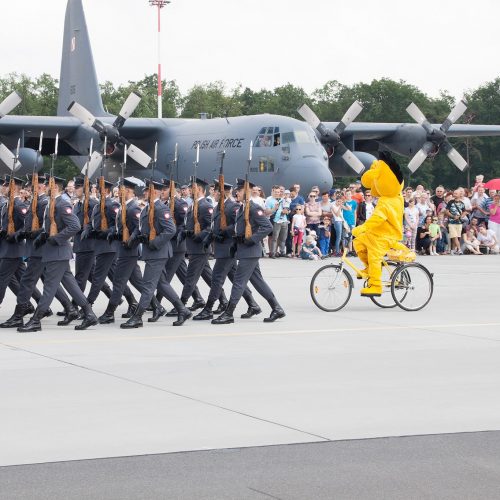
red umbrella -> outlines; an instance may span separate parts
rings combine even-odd
[[[494,178],[496,179],[492,179],[485,184],[484,186],[487,190],[488,189],[500,190],[500,178]]]

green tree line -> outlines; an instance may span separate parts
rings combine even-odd
[[[309,94],[302,88],[289,83],[272,89],[253,90],[242,85],[229,90],[224,83],[219,81],[192,87],[183,95],[175,81],[164,81],[163,110],[164,117],[197,118],[202,111],[210,117],[248,115],[264,113],[278,114],[301,119],[295,110],[304,103],[309,104],[323,121],[338,121],[354,100],[359,100],[365,107],[358,120],[369,122],[413,122],[404,110],[411,101],[415,102],[432,123],[442,123],[454,102],[454,98],[444,91],[437,97],[429,97],[417,87],[406,82],[385,78],[367,83],[357,83],[349,86],[333,80]],[[411,178],[408,174],[406,181],[412,184],[421,183],[433,187],[440,183],[450,186],[467,185],[474,180],[474,176],[481,173],[487,178],[500,177],[500,138],[472,138],[451,141],[463,156],[469,158],[471,167],[466,173],[460,173],[443,154],[427,161]],[[34,78],[14,73],[0,78],[0,99],[15,89],[23,96],[23,101],[12,114],[46,116],[57,114],[58,80],[47,74]],[[139,91],[143,97],[134,115],[139,117],[155,117],[157,112],[156,93],[157,75],[149,75],[140,80],[117,86],[108,81],[101,85],[102,97],[105,108],[109,113],[116,114],[132,89]],[[467,92],[468,110],[459,122],[476,124],[500,124],[500,77]],[[70,162],[62,160],[57,165],[59,173],[69,176],[76,170]],[[400,158],[404,165],[409,159]]]

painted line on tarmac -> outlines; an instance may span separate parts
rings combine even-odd
[[[484,327],[500,327],[500,322],[494,322],[492,323],[470,323],[448,324],[434,324],[414,326],[410,325],[390,325],[336,328],[322,329],[309,329],[287,330],[276,331],[276,330],[253,331],[232,333],[228,332],[200,333],[180,335],[171,335],[167,334],[163,335],[134,336],[122,335],[118,337],[94,337],[54,339],[44,339],[25,341],[8,341],[10,345],[14,344],[23,346],[28,345],[71,344],[99,342],[108,342],[138,340],[176,340],[197,339],[220,338],[231,338],[261,336],[273,336],[328,334],[349,333],[367,333],[379,331],[405,331],[409,330],[424,331],[431,329],[456,329]],[[467,335],[471,338],[495,341],[497,339],[477,336]],[[6,345],[1,340],[0,344]]]

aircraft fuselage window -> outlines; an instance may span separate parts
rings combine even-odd
[[[271,157],[259,157],[259,159],[258,166],[252,167],[250,169],[251,172],[258,172],[262,173],[267,172],[274,172],[274,159]]]
[[[275,147],[281,145],[281,137],[279,131],[279,127],[262,127],[259,132],[254,142],[255,147]]]

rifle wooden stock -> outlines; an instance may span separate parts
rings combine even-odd
[[[157,235],[154,225],[155,205],[155,196],[154,187],[151,182],[149,189],[149,210],[148,214],[149,230],[149,241],[155,239]]]
[[[130,235],[129,230],[127,225],[126,216],[126,198],[125,187],[122,183],[120,186],[120,193],[121,213],[122,235],[122,241],[125,242],[129,241]]]
[[[172,179],[170,179],[169,194],[169,207],[171,215],[171,218],[174,224],[176,226],[176,222],[174,214],[175,210],[175,184]]]
[[[200,233],[201,232],[201,228],[198,217],[198,191],[196,182],[192,183],[193,206],[194,230],[194,234],[196,235]]]
[[[84,212],[83,219],[84,225],[88,225],[89,223],[89,210],[90,188],[90,184],[88,176],[86,175],[84,179],[84,203],[83,208]]]
[[[38,174],[34,172],[32,179],[32,187],[33,193],[31,205],[32,217],[31,231],[37,231],[40,229],[40,225],[37,211],[38,199]]]
[[[55,219],[55,192],[54,194],[55,182],[53,178],[54,177],[50,177],[49,183],[50,195],[49,217],[50,223],[49,236],[53,236],[58,234],[57,225]]]
[[[219,178],[219,182],[220,196],[219,201],[220,223],[220,230],[227,230],[227,221],[225,211],[225,202],[224,175],[220,173]]]
[[[100,231],[104,231],[108,230],[108,223],[106,215],[106,199],[105,184],[105,180],[102,175],[99,180],[100,198],[100,214],[101,218]]]
[[[252,234],[252,230],[250,222],[250,189],[248,180],[246,180],[244,189],[245,193],[245,198],[244,196],[245,202],[244,214],[245,224],[245,238],[251,238]]]
[[[14,215],[15,189],[15,183],[12,174],[9,184],[9,195],[8,218],[8,226],[7,231],[10,236],[15,233]]]

